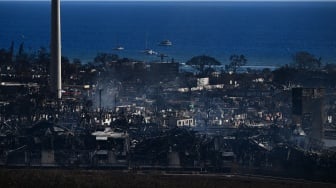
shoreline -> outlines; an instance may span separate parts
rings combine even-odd
[[[149,63],[154,62],[159,62],[161,61],[159,56],[152,56],[143,54],[135,55],[137,56],[127,54],[123,52],[118,52],[112,50],[108,52],[106,51],[102,51],[79,57],[80,55],[72,53],[72,54],[68,53],[68,54],[65,53],[61,56],[68,57],[70,61],[74,59],[80,59],[83,64],[86,64],[90,62],[93,62],[95,57],[98,53],[102,53],[115,54],[119,56],[119,58],[126,58],[141,62]],[[282,57],[276,58],[278,57],[266,58],[250,57],[246,55],[247,59],[247,65],[242,67],[251,68],[255,68],[259,69],[261,67],[269,68],[271,69],[278,68],[287,64],[293,63],[291,57],[286,58]],[[202,55],[207,55],[213,57],[224,65],[228,65],[230,63],[229,59],[230,55],[222,56],[220,57],[206,53],[192,53],[195,55],[174,56],[166,57],[163,62],[171,62],[172,58],[176,62],[181,64],[185,64],[188,60],[195,56]],[[244,53],[239,53],[244,55]],[[83,54],[85,53],[80,53]]]

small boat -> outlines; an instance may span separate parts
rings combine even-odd
[[[157,55],[158,53],[151,49],[146,49],[144,52],[145,54],[150,55]]]
[[[116,46],[118,47],[114,48],[114,50],[120,51],[124,50],[124,47],[120,46]]]
[[[162,41],[158,44],[161,46],[172,46],[172,42],[168,40],[163,40],[165,41]]]

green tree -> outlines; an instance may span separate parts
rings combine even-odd
[[[216,65],[221,65],[221,63],[219,61],[212,57],[204,55],[200,56],[196,56],[187,61],[186,64],[194,67],[202,74],[206,73],[205,72],[205,67],[207,66],[211,68],[211,66]]]
[[[314,70],[320,68],[322,64],[321,59],[322,58],[317,58],[313,55],[305,51],[301,51],[299,52],[298,52],[293,55],[294,67],[301,70]]]
[[[229,61],[230,59],[230,63],[227,67],[227,69],[232,70],[235,74],[237,70],[237,69],[242,66],[246,65],[247,61],[246,57],[245,56],[241,54],[241,55],[234,54],[230,56]]]

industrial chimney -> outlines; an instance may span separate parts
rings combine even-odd
[[[51,79],[50,86],[51,92],[58,98],[56,99],[61,99],[62,95],[62,91],[61,70],[61,42],[60,21],[60,0],[52,0],[51,5],[51,54],[50,75]]]

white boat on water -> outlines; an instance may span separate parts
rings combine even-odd
[[[114,48],[114,50],[120,51],[124,50],[124,47],[120,46],[116,46],[118,47]]]
[[[151,49],[146,49],[144,52],[145,54],[150,55],[156,55],[159,53]]]

